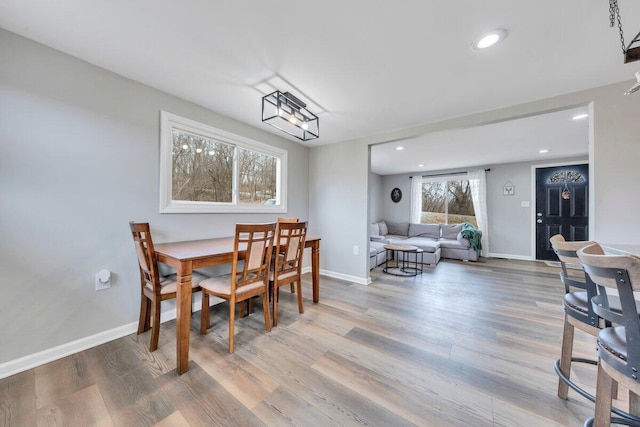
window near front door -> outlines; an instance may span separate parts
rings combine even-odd
[[[168,113],[161,112],[161,213],[213,212],[286,212],[285,176],[287,155],[285,151]]]
[[[474,208],[469,184],[468,180],[437,180],[422,183],[422,202],[420,216],[420,222],[426,224],[435,224],[439,223],[452,224],[456,224],[468,222],[477,227]]]

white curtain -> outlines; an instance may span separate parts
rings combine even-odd
[[[486,176],[484,168],[476,171],[468,171],[468,176],[476,219],[479,228],[482,232],[482,237],[481,241],[482,249],[480,255],[486,258],[489,252],[489,236],[487,212],[486,193]]]
[[[415,223],[421,223],[422,199],[422,188],[423,178],[419,176],[411,178],[411,201],[410,222]]]

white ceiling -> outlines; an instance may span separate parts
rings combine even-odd
[[[547,159],[555,159],[588,155],[589,131],[589,119],[572,120],[575,115],[588,113],[587,107],[581,107],[470,128],[431,133],[415,138],[373,146],[371,152],[371,170],[381,175],[390,175],[410,172],[433,171],[521,162],[537,160],[543,162]],[[542,149],[550,150],[545,153],[539,153]],[[399,152],[398,147],[404,148]]]
[[[112,71],[269,132],[287,135],[261,122],[261,94],[252,86],[277,75],[295,88],[294,93],[304,100],[309,98],[327,112],[320,115],[320,138],[305,145],[329,144],[379,134],[385,134],[436,121],[499,108],[626,80],[631,85],[640,62],[624,64],[617,28],[609,28],[608,4],[606,0],[544,0],[515,2],[508,0],[430,0],[403,0],[392,2],[364,0],[280,1],[249,0],[241,1],[197,0],[0,0],[0,27],[32,39]],[[640,1],[619,0],[627,44],[640,29]],[[475,36],[501,26],[510,32],[504,42],[493,49],[476,53],[469,48]],[[535,133],[544,141],[545,126],[538,126]]]

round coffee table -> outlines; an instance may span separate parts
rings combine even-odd
[[[382,272],[397,276],[415,276],[418,274],[422,274],[423,256],[423,250],[415,246],[398,244],[388,244],[383,246],[386,250],[386,257],[385,266]],[[415,253],[415,259],[413,263],[408,260],[408,253]],[[402,251],[402,261],[400,261],[398,256]],[[418,263],[418,256],[420,256],[420,263]],[[389,263],[391,257],[391,259],[395,263]]]

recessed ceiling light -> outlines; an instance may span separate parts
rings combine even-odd
[[[540,154],[544,154],[549,152],[551,150],[547,149],[541,149],[538,151]]]
[[[584,113],[579,114],[575,115],[571,118],[574,120],[580,120],[588,117],[588,114]]]
[[[504,29],[497,29],[492,31],[485,33],[476,38],[472,45],[472,50],[477,51],[481,51],[492,46],[494,46],[503,40],[507,35],[507,31]]]
[[[404,147],[402,146],[397,146],[396,149],[397,150],[399,151],[404,149]]]
[[[424,164],[419,164],[418,167],[424,167]]]

